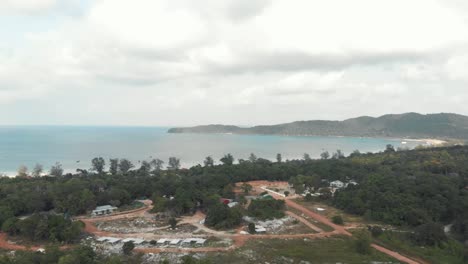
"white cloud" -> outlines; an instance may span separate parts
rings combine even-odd
[[[41,11],[49,9],[53,7],[57,4],[57,0],[2,0],[0,3],[0,11],[19,12],[23,11],[28,12],[32,12]]]
[[[0,117],[0,123],[153,124],[237,123],[242,124],[287,122],[296,119],[335,118],[409,111],[434,112],[448,111],[468,114],[468,106],[458,106],[453,103],[468,97],[466,71],[468,64],[468,9],[456,0],[373,1],[369,0],[343,1],[291,0],[208,0],[201,3],[188,0],[95,0],[81,7],[84,11],[78,16],[64,16],[41,30],[21,27],[19,41],[10,41],[6,35],[0,50],[0,111],[12,112],[8,117]],[[52,8],[55,14],[67,13],[62,5],[82,3],[75,0],[21,0],[0,2],[0,10],[14,13],[42,13],[42,20]],[[32,118],[19,109],[25,105],[43,114],[41,119]],[[34,24],[38,17],[30,16],[29,23]],[[81,108],[70,109],[78,101]],[[61,109],[60,114],[50,115],[57,109]],[[440,102],[440,98],[447,98],[447,103]]]

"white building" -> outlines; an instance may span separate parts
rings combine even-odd
[[[267,231],[265,227],[261,226],[255,226],[255,232],[258,233],[265,233]]]
[[[117,207],[114,207],[110,205],[105,205],[103,206],[99,206],[94,209],[91,214],[93,216],[97,216],[110,214],[114,212],[114,211],[118,209]]]

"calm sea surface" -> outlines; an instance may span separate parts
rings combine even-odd
[[[248,158],[250,153],[255,153],[257,156],[273,160],[277,153],[281,153],[284,159],[300,158],[305,153],[309,153],[313,157],[317,157],[325,150],[332,152],[339,148],[347,155],[357,149],[363,152],[374,152],[383,150],[387,144],[392,144],[396,147],[402,146],[400,140],[365,138],[328,137],[300,137],[216,134],[166,134],[167,128],[157,127],[34,127],[27,126],[21,127],[0,127],[0,172],[12,175],[20,165],[26,165],[30,170],[37,163],[43,164],[46,170],[56,162],[61,162],[66,171],[74,171],[78,168],[89,169],[91,158],[100,156],[106,159],[113,158],[126,158],[132,160],[137,167],[139,161],[152,158],[158,158],[167,161],[168,157],[173,156],[180,158],[182,165],[186,167],[202,163],[205,157],[211,155],[217,162],[225,153],[231,153],[236,158]],[[416,146],[416,142],[409,142],[405,146],[411,148]]]

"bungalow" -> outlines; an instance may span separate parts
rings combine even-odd
[[[114,207],[110,205],[105,205],[103,206],[99,206],[94,209],[91,214],[93,216],[98,216],[110,214],[114,212],[114,211],[118,209],[117,207]]]
[[[159,239],[158,241],[157,239],[157,244],[163,245],[167,243],[169,243],[172,241],[169,239]]]
[[[265,233],[267,231],[265,227],[261,226],[255,226],[255,232],[258,233]]]
[[[343,181],[336,180],[331,182],[330,183],[330,187],[333,188],[341,188],[345,187],[345,183],[341,182]]]
[[[169,244],[172,245],[178,245],[181,240],[182,239],[173,239],[171,240],[170,240]]]
[[[186,244],[190,244],[203,245],[206,241],[206,239],[198,238],[188,238],[183,240],[182,241],[182,245]]]

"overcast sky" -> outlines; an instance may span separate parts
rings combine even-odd
[[[299,120],[322,119],[343,119],[363,115],[377,116],[388,113],[417,112],[425,113],[448,112],[468,114],[468,0],[458,0],[202,0],[0,0],[0,125],[64,124],[77,125],[153,125],[172,126],[216,123],[246,125],[279,123]]]

